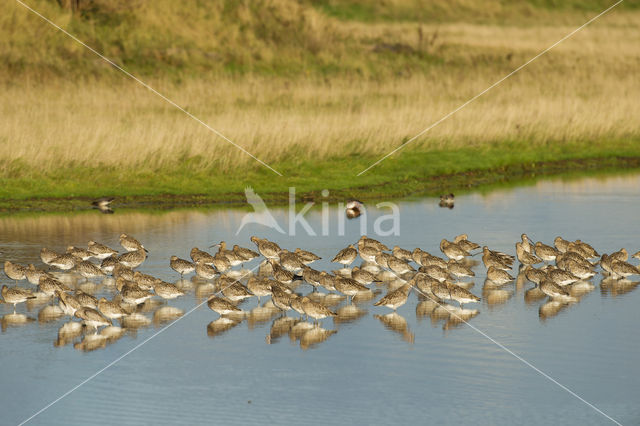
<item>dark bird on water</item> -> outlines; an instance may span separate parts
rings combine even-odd
[[[445,208],[453,209],[454,207],[455,197],[453,193],[448,193],[450,194],[446,194],[440,195],[440,199],[439,206]]]
[[[357,200],[352,199],[347,202],[346,207],[346,214],[348,219],[351,219],[359,217],[362,213],[364,209],[364,204],[361,202]]]

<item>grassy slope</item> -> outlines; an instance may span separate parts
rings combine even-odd
[[[381,2],[369,0],[248,0],[209,2],[190,0],[179,2],[168,0],[92,0],[87,7],[74,15],[58,6],[57,0],[30,0],[28,4],[87,43],[137,75],[172,78],[176,81],[205,73],[240,75],[254,73],[271,76],[306,77],[310,75],[343,74],[371,78],[397,75],[408,66],[417,70],[429,65],[428,57],[401,51],[399,55],[372,55],[363,50],[362,38],[355,37],[342,25],[345,21],[372,22],[381,21],[426,24],[458,22],[523,26],[559,24],[568,25],[580,24],[614,2],[607,0],[455,0],[444,2],[425,2],[417,0],[392,0]],[[0,80],[65,78],[111,78],[113,74],[107,65],[97,63],[96,58],[14,2],[1,2],[0,7],[0,67],[4,73]],[[616,9],[619,13],[640,8],[640,1],[627,0]],[[448,60],[446,56],[433,59],[437,62]],[[432,35],[424,33],[425,41]]]
[[[464,69],[470,65],[445,49],[435,52],[401,51],[373,56],[363,49],[363,42],[373,46],[381,41],[351,37],[345,22],[358,21],[358,28],[381,21],[460,22],[492,22],[500,24],[551,22],[574,25],[608,6],[611,2],[594,0],[561,2],[536,0],[526,2],[506,1],[453,1],[446,6],[409,0],[397,0],[385,2],[340,0],[301,1],[283,0],[208,2],[188,1],[179,6],[174,1],[134,2],[134,7],[112,8],[106,0],[97,2],[100,8],[83,11],[75,17],[60,9],[55,1],[34,0],[30,4],[138,75],[165,79],[179,85],[197,75],[230,75],[240,79],[251,73],[275,79],[362,78],[382,81],[409,72]],[[423,149],[411,147],[356,180],[353,176],[380,156],[375,154],[334,157],[298,162],[285,158],[275,162],[274,167],[286,175],[282,179],[253,164],[242,170],[224,171],[194,163],[195,159],[187,157],[176,163],[143,168],[139,170],[69,164],[64,169],[43,171],[26,165],[4,163],[0,177],[0,199],[47,197],[156,194],[207,194],[221,199],[238,198],[246,185],[252,185],[260,192],[285,193],[288,186],[296,186],[299,192],[314,192],[326,187],[341,193],[381,196],[386,193],[401,194],[421,191],[428,179],[442,174],[491,169],[498,175],[504,166],[577,158],[602,158],[640,156],[640,145],[634,137],[600,141],[577,141],[531,148],[528,142],[497,141],[489,146]],[[122,77],[10,1],[0,5],[0,64],[4,85],[45,84],[57,79],[91,79],[100,83],[121,84]],[[471,64],[477,68],[498,66],[499,71],[513,67],[504,57],[489,54],[483,62]],[[623,8],[637,8],[637,2],[625,2]]]

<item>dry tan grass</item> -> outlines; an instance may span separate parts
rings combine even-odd
[[[284,161],[296,157],[319,159],[351,153],[382,154],[409,138],[572,30],[569,26],[518,28],[451,24],[438,26],[439,38],[433,47],[440,57],[450,58],[450,63],[436,64],[423,75],[407,75],[384,81],[341,78],[331,80],[248,77],[242,79],[190,80],[179,86],[162,81],[151,82],[156,88],[266,162]],[[544,56],[424,136],[413,147],[454,149],[469,146],[480,146],[511,140],[526,140],[543,148],[545,144],[579,140],[598,141],[640,137],[640,81],[636,75],[640,60],[640,33],[634,25],[640,14],[631,12],[606,16]],[[0,159],[5,170],[13,159],[44,171],[71,165],[96,165],[165,167],[189,157],[200,157],[204,164],[216,163],[226,171],[252,160],[140,86],[124,77],[120,84],[54,81],[50,84],[17,81],[0,92]],[[413,46],[417,44],[415,24],[350,24],[343,27],[361,41],[364,48],[371,48],[371,40],[389,40]],[[425,27],[427,33],[437,27]]]

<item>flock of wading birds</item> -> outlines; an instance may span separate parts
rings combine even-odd
[[[463,234],[450,241],[443,239],[439,246],[446,259],[417,248],[411,251],[396,246],[390,249],[379,241],[364,236],[339,252],[331,261],[342,265],[342,269],[329,272],[316,270],[309,266],[321,257],[298,248],[291,252],[266,239],[250,237],[259,252],[235,245],[230,251],[224,241],[210,247],[219,247],[215,255],[194,247],[190,253],[191,261],[171,256],[169,264],[182,278],[175,285],[135,270],[146,260],[148,251],[137,239],[122,233],[119,244],[127,251],[121,254],[105,245],[90,240],[87,249],[70,246],[64,254],[43,247],[39,255],[45,264],[62,272],[47,271],[6,261],[3,269],[8,278],[17,282],[25,279],[37,286],[38,292],[18,286],[2,286],[2,303],[13,304],[13,314],[3,316],[3,322],[25,322],[29,318],[16,312],[16,304],[37,300],[47,304],[39,316],[55,320],[68,316],[73,318],[59,329],[57,344],[67,344],[84,334],[83,340],[74,344],[78,349],[89,350],[99,348],[118,338],[127,330],[134,330],[151,322],[143,313],[155,309],[154,320],[163,323],[178,318],[183,312],[160,301],[156,297],[167,300],[183,296],[187,287],[184,275],[194,272],[202,283],[196,292],[206,296],[208,307],[221,317],[208,325],[208,334],[213,336],[234,327],[248,317],[260,322],[276,317],[267,339],[268,343],[286,333],[298,339],[303,348],[325,340],[337,330],[324,330],[317,321],[334,316],[334,322],[354,320],[363,312],[354,303],[373,299],[380,293],[379,286],[387,286],[387,293],[373,304],[394,310],[386,315],[375,315],[387,328],[397,331],[408,341],[414,341],[405,320],[394,311],[405,304],[413,288],[421,301],[415,311],[441,318],[443,311],[457,326],[478,314],[477,310],[464,309],[464,305],[482,300],[469,290],[474,283],[459,281],[475,276],[473,255],[480,254],[487,273],[482,295],[490,299],[492,290],[502,295],[500,288],[517,279],[510,274],[516,257],[520,264],[518,281],[526,279],[536,285],[525,296],[536,301],[548,297],[546,309],[553,312],[578,301],[580,296],[594,288],[588,280],[595,276],[598,264],[604,276],[601,287],[617,288],[621,294],[639,284],[626,278],[640,273],[640,269],[627,261],[630,256],[624,248],[614,253],[599,255],[593,247],[583,241],[569,241],[557,236],[552,247],[537,241],[534,245],[524,233],[516,244],[516,256],[492,250],[478,245]],[[103,282],[116,288],[112,300],[90,294],[98,286],[90,280],[103,277]],[[265,258],[255,272],[231,269],[261,256]],[[259,305],[248,313],[240,308],[239,303],[256,296]],[[296,291],[302,283],[310,284],[314,289],[305,295]],[[346,297],[349,303],[335,312],[330,308],[340,304]],[[300,314],[298,319],[281,314],[291,310]],[[350,267],[359,255],[363,262],[360,267]],[[268,296],[271,300],[261,305],[260,298]],[[121,326],[113,326],[113,320],[119,320]],[[631,256],[640,260],[640,251]],[[84,278],[83,285],[76,281],[80,276]],[[101,264],[90,262],[92,258],[100,260]],[[68,282],[75,282],[75,289],[68,286]],[[323,287],[328,293],[318,292]],[[458,307],[446,302],[457,302]]]

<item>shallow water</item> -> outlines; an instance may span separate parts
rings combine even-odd
[[[18,424],[116,360],[120,360],[31,420],[33,424],[246,423],[310,424],[331,423],[379,424],[402,423],[540,424],[544,423],[601,424],[612,423],[587,402],[623,424],[640,424],[640,379],[638,327],[640,294],[634,287],[601,287],[601,274],[592,279],[593,289],[571,306],[556,306],[528,298],[529,282],[505,285],[500,293],[483,290],[485,268],[479,264],[471,291],[484,298],[481,303],[465,305],[465,309],[479,311],[465,325],[443,309],[434,310],[412,292],[407,304],[398,309],[398,317],[389,317],[389,309],[372,306],[381,295],[346,308],[346,300],[331,309],[351,310],[351,316],[322,320],[323,329],[338,331],[322,340],[318,330],[297,340],[295,332],[280,328],[287,319],[260,321],[253,317],[227,329],[205,305],[188,313],[205,299],[196,283],[186,296],[167,303],[189,314],[165,329],[159,313],[144,312],[149,324],[129,331],[120,339],[89,352],[76,349],[80,337],[61,347],[54,344],[65,319],[47,321],[41,311],[45,305],[18,305],[17,312],[34,320],[20,325],[11,322],[12,306],[2,305],[0,408],[3,424]],[[532,186],[457,197],[454,210],[442,209],[434,198],[399,203],[400,219],[399,235],[376,237],[390,246],[417,247],[439,255],[439,241],[466,232],[471,240],[510,253],[524,231],[534,240],[551,244],[555,236],[588,241],[601,253],[626,248],[632,253],[640,249],[637,214],[640,208],[640,175],[592,179],[543,181]],[[39,251],[42,246],[61,251],[68,245],[84,246],[91,238],[117,248],[119,233],[134,234],[151,252],[140,270],[175,283],[179,277],[167,265],[172,253],[188,259],[189,250],[223,240],[253,248],[248,236],[256,234],[277,241],[282,247],[310,249],[324,258],[313,267],[329,270],[338,268],[328,262],[338,250],[359,238],[363,217],[345,222],[345,234],[337,236],[343,212],[329,208],[328,235],[322,235],[322,208],[317,208],[305,216],[318,236],[310,236],[299,226],[295,236],[283,235],[258,225],[248,225],[235,236],[245,211],[179,211],[157,214],[121,212],[105,216],[95,212],[70,216],[50,215],[28,218],[0,218],[0,250],[3,259],[41,266]],[[390,212],[370,207],[366,230],[372,236],[375,219]],[[285,230],[286,208],[274,214]],[[112,290],[102,285],[95,294],[112,294]],[[255,299],[241,305],[248,311],[256,306]],[[296,290],[305,294],[312,289],[304,284]],[[3,274],[1,283],[12,284]]]

